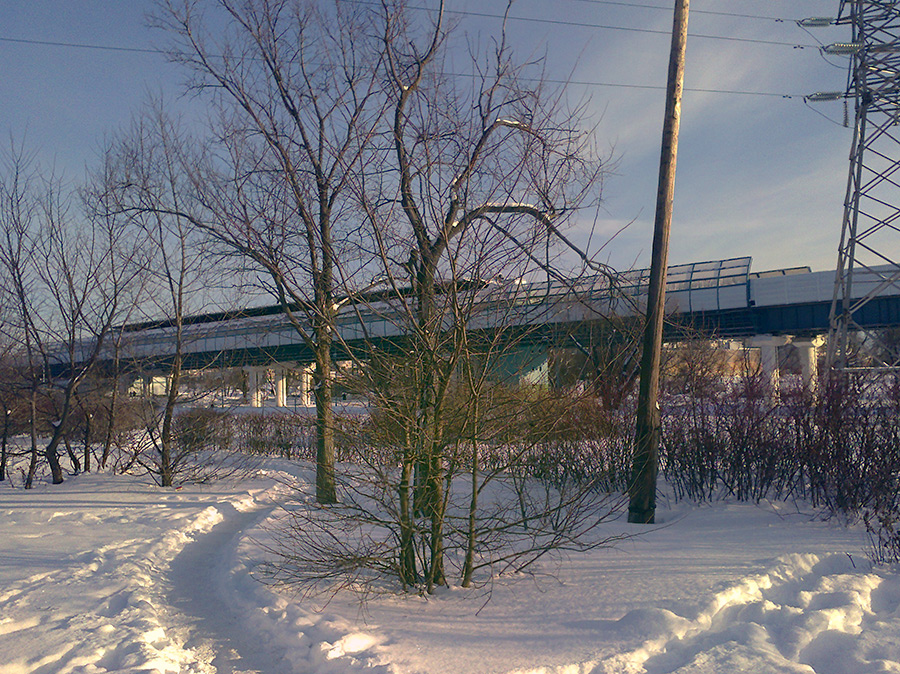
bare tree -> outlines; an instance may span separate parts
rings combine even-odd
[[[41,240],[38,273],[47,301],[48,312],[41,314],[37,332],[43,336],[39,341],[45,370],[50,374],[51,399],[56,411],[52,424],[53,430],[44,454],[55,457],[61,443],[65,444],[77,472],[82,468],[68,441],[71,416],[76,407],[79,389],[93,373],[97,363],[106,351],[106,343],[115,324],[123,321],[134,307],[128,292],[139,270],[129,259],[127,268],[121,268],[116,232],[77,222],[69,210],[75,208],[69,195],[61,196],[59,190],[51,190],[46,198],[44,209],[44,224]],[[54,482],[61,481],[61,476],[54,474]]]
[[[355,224],[349,223],[346,203],[350,178],[362,171],[380,113],[379,49],[370,32],[370,12],[356,3],[340,1],[321,3],[308,0],[216,0],[207,3],[160,1],[157,23],[175,39],[171,58],[187,67],[195,77],[192,86],[209,95],[221,114],[211,130],[219,143],[201,171],[193,173],[200,209],[193,211],[193,223],[230,249],[251,260],[269,279],[269,289],[315,359],[315,399],[317,419],[317,499],[326,503],[335,501],[332,349],[336,303],[336,259],[348,250],[346,243]],[[209,9],[215,17],[203,14],[202,9]]]
[[[144,241],[137,237],[128,236],[129,232],[122,227],[121,219],[108,211],[104,198],[109,181],[105,172],[109,167],[105,164],[80,192],[80,200],[93,243],[100,255],[95,260],[92,273],[95,283],[85,316],[92,328],[88,343],[95,347],[90,353],[95,369],[90,373],[91,385],[87,391],[75,390],[75,402],[81,414],[82,433],[85,471],[91,470],[91,448],[95,440],[102,437],[101,468],[106,466],[115,426],[120,384],[120,354],[125,333],[121,328],[139,312],[146,278]],[[98,424],[104,420],[106,428],[102,433]]]
[[[37,269],[41,207],[39,185],[39,175],[33,165],[33,158],[15,146],[5,158],[0,215],[0,258],[5,282],[3,288],[7,295],[6,303],[11,309],[11,319],[5,326],[7,335],[17,346],[15,352],[28,393],[28,414],[31,445],[29,465],[25,483],[25,488],[31,488],[36,474],[38,458],[39,399],[46,380],[46,374],[42,360],[42,336],[39,332],[37,318],[45,298],[41,293]],[[62,470],[55,452],[44,454],[50,467],[54,482],[63,482]]]
[[[150,105],[129,131],[110,144],[98,191],[98,206],[104,222],[111,221],[120,239],[140,242],[141,271],[144,289],[140,304],[144,317],[165,322],[169,332],[168,347],[170,351],[165,373],[167,384],[162,406],[158,411],[152,406],[146,429],[155,453],[150,471],[162,486],[173,486],[182,456],[175,452],[175,415],[180,393],[187,349],[193,338],[185,329],[185,317],[210,301],[212,285],[209,277],[214,261],[189,215],[192,187],[183,169],[180,151],[189,141],[156,102]]]
[[[27,389],[27,383],[22,379],[21,362],[17,362],[15,344],[4,337],[4,345],[0,350],[0,412],[3,416],[2,429],[2,438],[0,438],[0,481],[6,480],[9,463],[9,438],[23,426],[21,419],[23,400],[23,394]],[[5,334],[5,328],[0,334]]]
[[[344,509],[330,510],[325,527],[333,527],[331,555],[355,569],[380,566],[395,569],[402,585],[431,591],[448,580],[445,567],[448,527],[456,542],[458,512],[448,515],[461,462],[471,466],[471,500],[467,510],[463,582],[471,583],[476,544],[486,529],[476,522],[480,490],[503,470],[489,470],[480,479],[479,445],[488,436],[485,419],[496,423],[496,397],[488,371],[508,369],[511,352],[534,332],[528,307],[537,303],[552,313],[553,298],[528,295],[520,280],[554,279],[561,291],[572,290],[569,271],[558,266],[561,248],[575,255],[574,276],[588,269],[604,272],[566,238],[561,229],[575,208],[599,196],[601,166],[578,110],[570,110],[513,64],[502,35],[491,57],[473,61],[473,79],[448,76],[442,65],[448,52],[441,11],[435,23],[420,30],[404,3],[383,3],[381,21],[388,109],[374,170],[358,173],[355,188],[376,259],[368,268],[386,290],[353,298],[347,312],[355,312],[372,348],[360,356],[360,372],[370,373],[360,389],[372,392],[377,424],[384,425],[400,469],[379,471],[370,483],[354,476],[345,481],[348,499]],[[340,532],[349,532],[354,522],[388,526],[397,548],[367,533],[353,547]],[[308,554],[293,557],[299,566],[317,557],[316,543],[302,535],[286,547],[286,559],[293,544]],[[526,526],[533,515],[526,513],[515,522],[500,517],[507,532]],[[478,341],[469,331],[488,328],[499,338]],[[493,297],[490,286],[500,280],[504,299]],[[512,420],[518,403],[501,406]],[[380,503],[374,516],[364,503]],[[385,549],[397,556],[385,560]],[[551,507],[541,512],[563,512]]]
[[[444,575],[466,587],[487,583],[494,573],[526,569],[545,556],[610,544],[610,539],[597,535],[597,526],[619,508],[628,464],[623,451],[610,461],[607,414],[592,396],[551,389],[535,372],[547,374],[543,324],[529,319],[558,320],[572,297],[558,295],[569,288],[538,283],[464,283],[461,277],[458,283],[445,282],[435,295],[448,327],[440,337],[440,370],[434,374],[416,346],[405,304],[414,300],[406,293],[378,293],[354,307],[382,321],[394,320],[398,335],[388,343],[373,334],[369,345],[347,384],[369,396],[368,431],[355,442],[366,443],[357,460],[366,468],[338,476],[343,495],[340,505],[322,509],[303,504],[289,510],[286,526],[273,537],[276,560],[268,569],[275,581],[321,589],[353,588],[364,593],[398,583],[406,590],[431,591],[436,583],[429,578],[435,548],[429,546],[435,525],[428,484],[414,481],[415,470],[422,470],[420,406],[423,383],[437,379],[436,407],[426,449],[441,452],[441,559]]]
[[[384,180],[366,191],[365,207],[387,274],[397,277],[402,267],[409,275],[415,300],[414,349],[423,365],[416,412],[415,447],[409,458],[416,464],[421,495],[410,507],[401,503],[401,510],[411,514],[420,503],[432,521],[427,544],[430,553],[424,573],[427,590],[446,582],[443,566],[443,543],[446,461],[440,438],[442,408],[456,364],[462,332],[446,331],[448,313],[439,306],[438,294],[441,288],[456,288],[468,273],[491,271],[491,276],[522,273],[522,268],[560,277],[554,264],[560,245],[575,253],[580,264],[599,268],[560,231],[568,216],[587,200],[599,198],[601,165],[580,109],[567,110],[562,96],[546,91],[539,76],[535,83],[513,60],[502,32],[491,55],[473,61],[472,80],[448,76],[444,69],[447,34],[443,25],[443,1],[432,26],[423,31],[414,23],[404,2],[382,1],[384,47],[388,87],[390,152]],[[401,484],[401,501],[408,497],[410,484]],[[458,335],[450,349],[444,340],[448,334]],[[494,265],[478,265],[478,259],[490,256]],[[405,569],[406,581],[417,577],[415,569]],[[411,557],[401,552],[401,563]]]
[[[105,348],[105,342],[116,320],[123,316],[123,291],[135,275],[119,272],[114,238],[92,227],[84,226],[82,205],[73,192],[51,174],[44,174],[24,152],[14,150],[8,159],[2,187],[2,241],[0,245],[0,261],[5,278],[5,304],[15,309],[7,337],[18,342],[21,364],[29,372],[26,377],[31,391],[30,420],[33,450],[26,484],[30,487],[34,477],[38,431],[50,433],[43,454],[49,465],[54,484],[64,480],[57,454],[62,444],[68,449],[76,472],[80,469],[80,460],[71,451],[68,441],[71,418],[79,388],[90,375]],[[42,420],[47,421],[47,428],[38,428]]]
[[[0,268],[0,279],[4,280],[3,286],[7,288],[7,292],[0,293],[0,411],[3,415],[2,434],[0,441],[0,481],[6,480],[9,461],[9,439],[17,425],[23,394],[28,388],[27,383],[23,378],[22,364],[20,357],[19,341],[13,337],[19,333],[15,327],[17,323],[17,303],[14,298],[14,294],[9,293],[8,269],[4,263]],[[3,216],[0,221],[5,228],[9,221],[7,216]],[[3,208],[8,208],[5,189],[2,194],[4,199]],[[4,261],[7,257],[0,254],[0,261]]]

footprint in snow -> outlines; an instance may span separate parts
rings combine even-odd
[[[900,670],[900,576],[888,571],[857,568],[847,555],[837,554],[820,557],[813,555],[789,555],[761,575],[748,577],[716,594],[693,621],[658,609],[631,612],[618,622],[621,627],[640,633],[645,640],[641,648],[605,661],[596,668],[595,673],[617,671],[652,674],[699,674],[723,672],[742,672],[790,674],[883,674]]]

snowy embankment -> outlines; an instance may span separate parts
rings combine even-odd
[[[618,546],[544,565],[537,575],[500,579],[480,591],[448,590],[429,598],[376,597],[362,610],[355,598],[342,595],[319,600],[279,595],[250,575],[263,554],[257,543],[289,490],[266,474],[237,484],[161,490],[137,478],[87,475],[27,492],[0,483],[0,670],[3,674],[196,672],[333,673],[368,671],[441,674],[531,672],[547,674],[709,672],[900,672],[900,578],[889,568],[872,569],[863,553],[864,537],[858,529],[815,520],[787,505],[720,504],[706,508],[679,504],[661,509],[663,525]],[[610,533],[639,530],[620,521],[607,524]]]

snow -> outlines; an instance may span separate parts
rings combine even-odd
[[[866,536],[858,527],[822,520],[800,505],[780,503],[695,505],[665,501],[658,512],[661,524],[651,528],[615,521],[602,525],[608,534],[641,533],[617,546],[545,562],[532,574],[495,578],[489,586],[471,590],[448,588],[431,597],[378,595],[362,606],[354,595],[296,597],[255,580],[254,570],[266,554],[263,547],[280,505],[295,496],[284,483],[289,478],[311,491],[312,472],[306,467],[273,460],[251,479],[164,490],[139,477],[89,473],[27,491],[0,482],[0,670],[3,674],[206,673],[342,674],[352,672],[455,674],[650,674],[724,672],[900,673],[900,576],[891,567],[872,567],[865,555]]]

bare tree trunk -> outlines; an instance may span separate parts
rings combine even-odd
[[[0,481],[4,481],[6,479],[7,471],[7,448],[11,414],[9,409],[4,409],[4,420],[2,440],[2,445],[0,445]]]
[[[85,424],[83,440],[83,468],[84,472],[91,472],[91,452],[92,430],[92,413],[86,410],[85,411],[84,424]]]
[[[470,587],[472,583],[472,578],[474,571],[474,560],[477,534],[476,530],[478,506],[479,486],[479,454],[477,430],[480,425],[480,401],[474,386],[470,386],[473,402],[471,426],[472,430],[471,445],[470,486],[471,490],[468,515],[466,539],[467,543],[461,583],[462,587]],[[471,372],[469,372],[470,385],[472,383]]]
[[[316,346],[315,393],[317,441],[316,480],[316,496],[318,503],[337,503],[335,475],[334,414],[332,403],[333,381],[331,369],[330,338],[324,341],[320,339]]]
[[[25,482],[25,488],[29,489],[33,487],[33,483],[36,473],[38,451],[37,426],[37,390],[33,386],[30,395],[30,416],[29,425],[31,446],[30,447],[30,457],[29,466]]]
[[[418,420],[416,433],[417,444],[420,448],[417,464],[420,474],[417,486],[422,490],[416,498],[423,513],[429,520],[429,558],[426,588],[429,593],[433,592],[435,586],[446,584],[444,565],[444,457],[441,447],[438,381],[439,371],[439,346],[441,327],[435,299],[437,271],[437,259],[429,240],[420,239],[417,259],[421,261],[415,279],[418,310],[418,352],[421,363],[421,375],[419,407],[416,414]]]
[[[170,380],[167,391],[159,442],[159,459],[158,474],[160,486],[167,487],[173,486],[177,467],[174,465],[173,456],[174,432],[174,415],[177,402],[181,373],[181,354],[176,354],[169,376]],[[178,348],[180,349],[180,339]]]
[[[60,431],[56,429],[51,437],[51,440],[45,448],[43,454],[49,465],[53,484],[61,484],[64,480],[63,472],[58,457],[58,451],[62,438]]]
[[[428,492],[428,508],[431,526],[430,539],[430,547],[431,565],[426,589],[430,593],[434,591],[435,586],[446,585],[446,581],[444,561],[444,516],[445,510],[444,487],[444,455],[433,446],[429,459]]]
[[[79,465],[65,436],[71,409],[72,393],[67,386],[63,401],[63,406],[60,412],[58,421],[55,426],[50,440],[43,452],[51,471],[53,485],[65,482],[58,456],[59,445],[66,439],[65,446],[73,461],[77,473]]]
[[[73,466],[74,473],[78,475],[81,471],[81,463],[77,455],[74,451],[72,447],[70,440],[66,435],[63,440],[63,443],[66,449],[67,454]]]
[[[318,186],[319,202],[318,229],[320,234],[321,262],[319,269],[313,273],[315,288],[314,296],[317,310],[312,322],[315,336],[316,379],[315,398],[317,421],[316,499],[319,503],[328,504],[337,502],[335,462],[333,391],[333,366],[331,350],[334,338],[335,322],[334,293],[334,255],[332,247],[332,236],[330,211],[325,205],[329,199],[329,184],[320,180]]]
[[[408,433],[406,433],[401,468],[401,473],[398,487],[400,540],[399,551],[399,563],[400,579],[405,587],[413,587],[419,580],[416,566],[415,547],[412,494],[413,490],[412,480],[415,460]]]
[[[118,343],[116,346],[116,369],[107,414],[107,420],[100,461],[100,468],[104,470],[107,466],[112,447],[117,409],[120,380],[120,375],[118,369]]]

